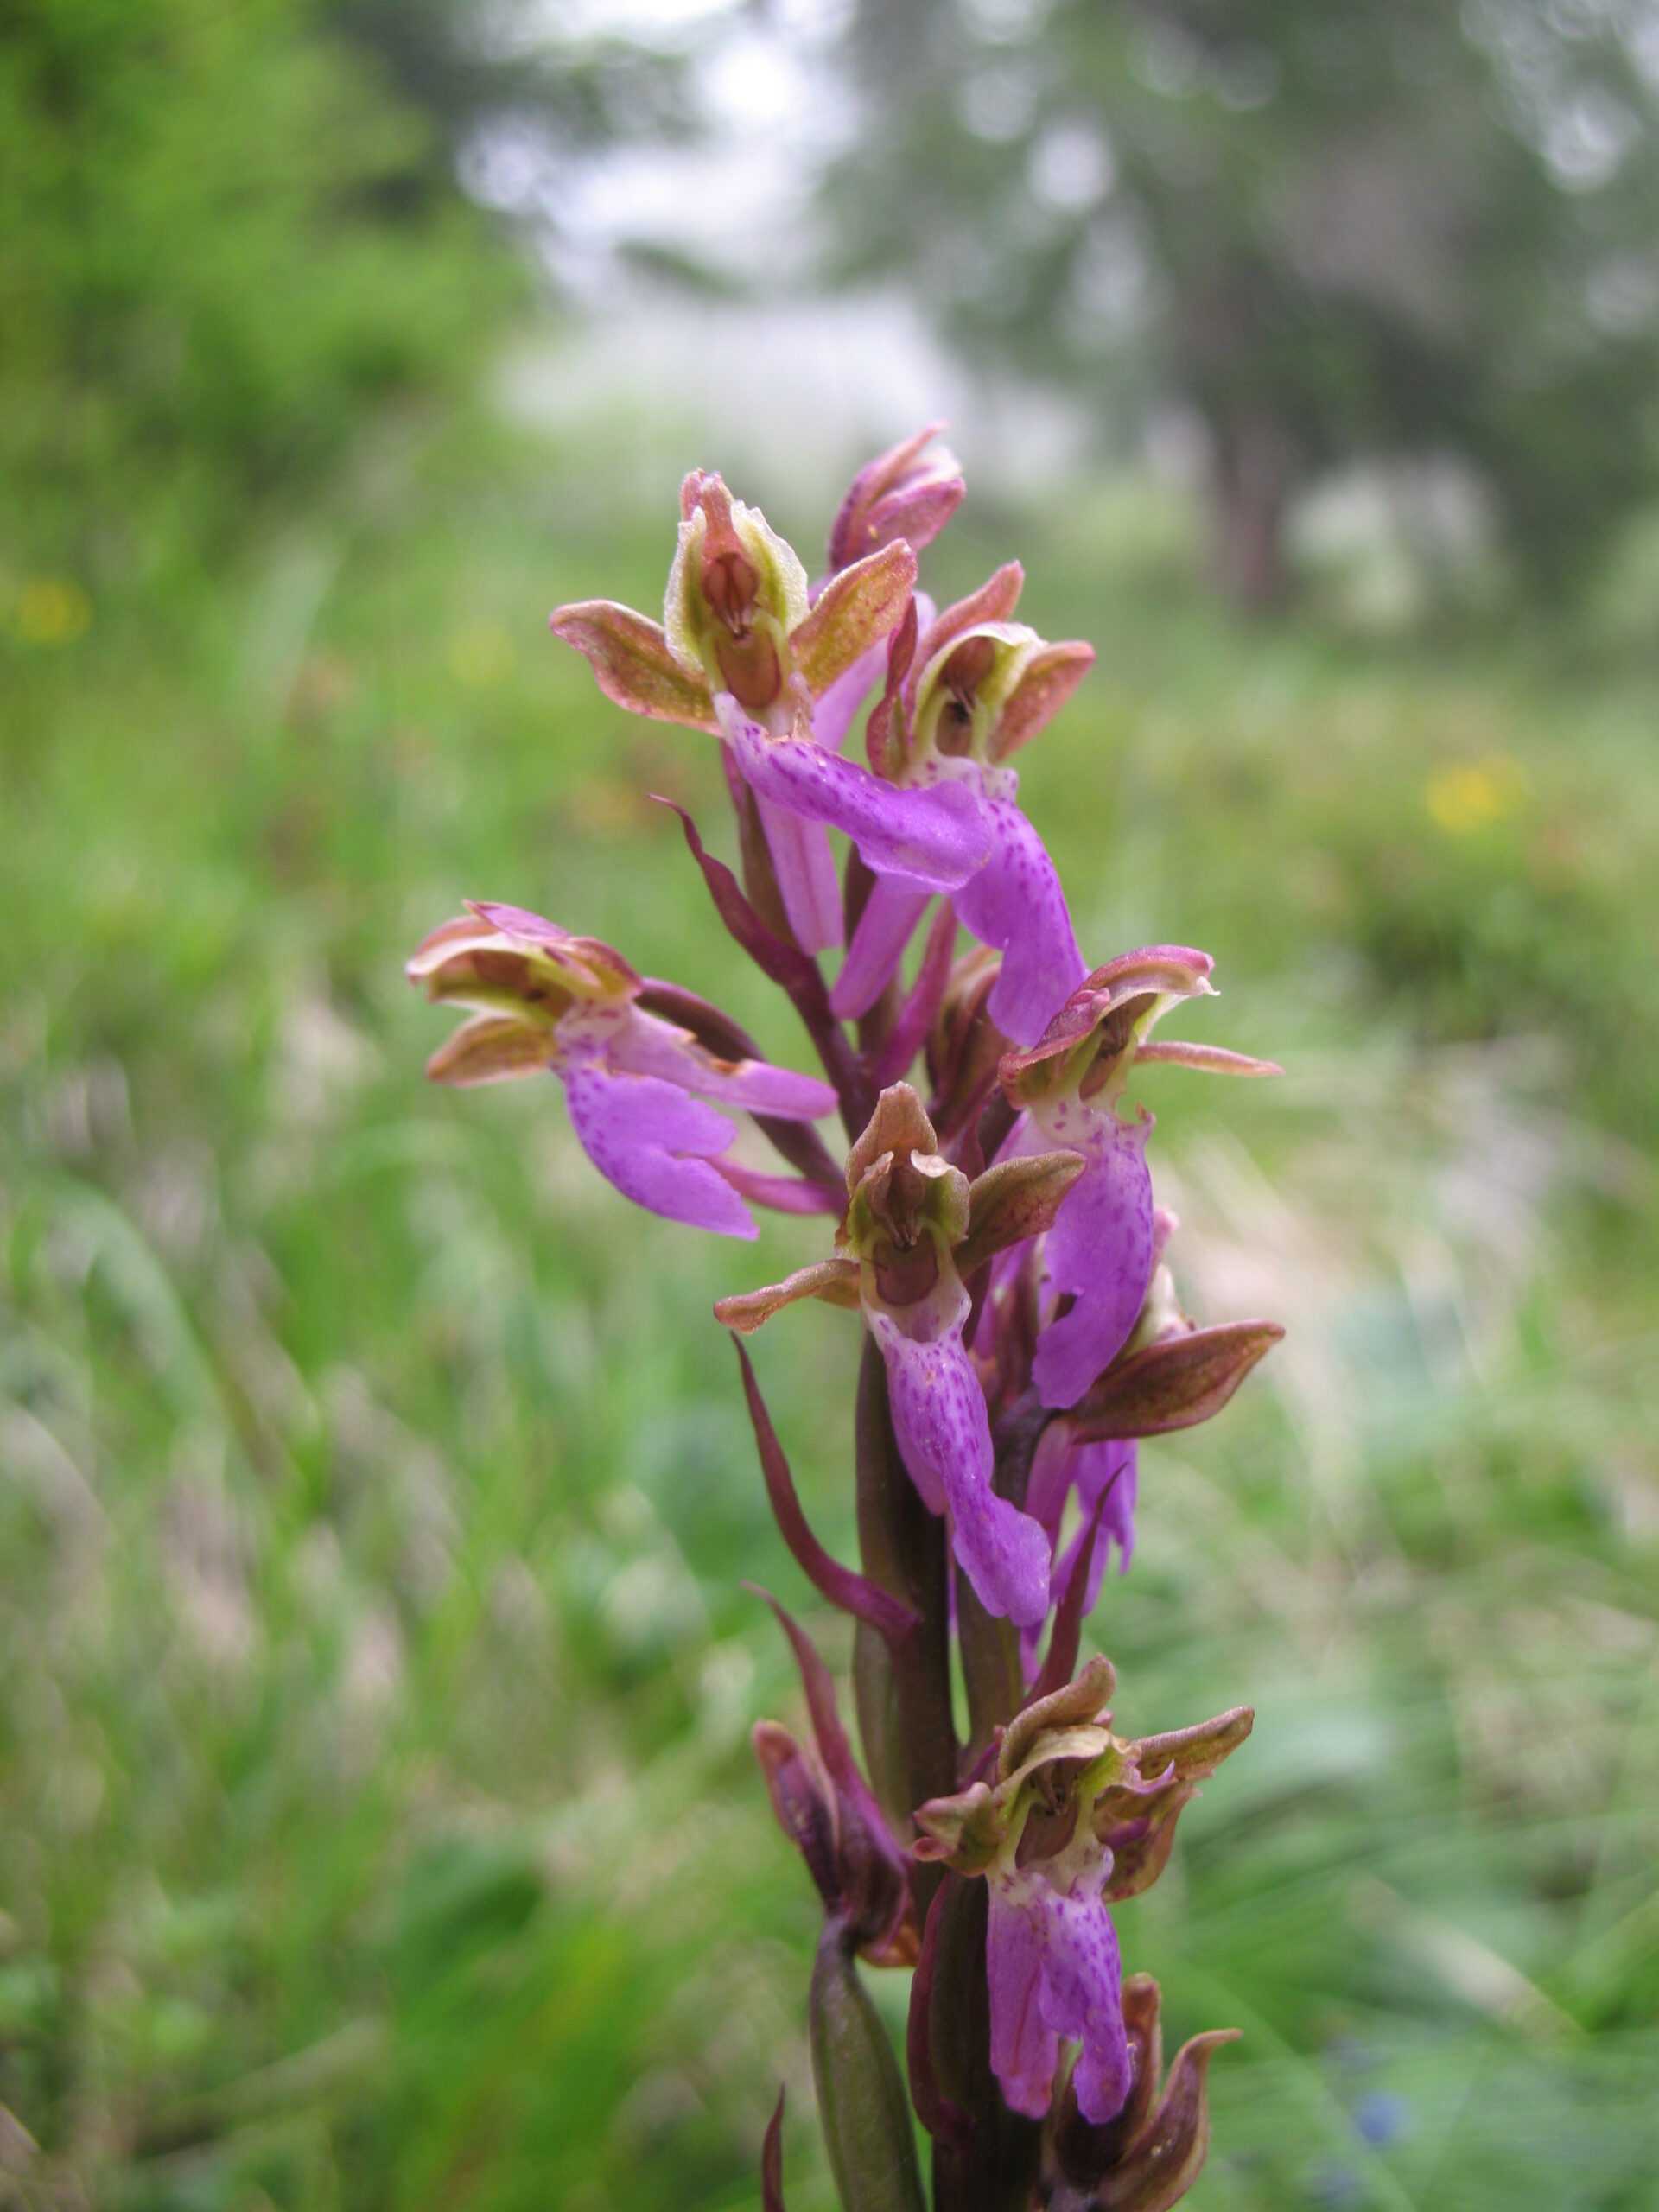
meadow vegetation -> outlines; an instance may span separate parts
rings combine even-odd
[[[599,593],[645,607],[661,591],[678,468],[725,461],[621,423],[560,442],[506,429],[481,395],[476,327],[445,372],[371,408],[359,392],[308,475],[182,507],[139,470],[120,542],[9,499],[0,533],[0,762],[6,829],[0,1046],[0,2202],[162,2212],[719,2209],[757,2202],[756,2148],[781,2075],[792,2212],[825,2209],[799,2005],[818,1909],[764,1802],[747,1729],[798,1697],[775,1629],[736,1577],[759,1573],[846,1660],[772,1528],[715,1299],[808,1257],[812,1224],[768,1228],[759,1254],[637,1217],[582,1161],[553,1086],[441,1094],[420,1073],[446,1027],[403,982],[403,957],[466,894],[522,901],[722,1001],[773,1056],[804,1066],[803,1046],[724,943],[661,791],[731,847],[713,741],[629,723],[544,631],[552,605]],[[1659,671],[1649,652],[1543,626],[1370,643],[1299,618],[1243,626],[1208,598],[1179,511],[1104,480],[1059,513],[1009,515],[971,498],[931,573],[948,591],[1020,547],[1034,623],[1097,645],[1096,672],[1030,756],[1022,783],[1095,956],[1160,939],[1211,950],[1224,994],[1203,1034],[1280,1058],[1286,1080],[1218,1098],[1177,1071],[1159,1077],[1160,1194],[1184,1215],[1176,1273],[1195,1313],[1276,1315],[1289,1338],[1217,1425],[1145,1451],[1137,1557],[1087,1631],[1119,1664],[1135,1732],[1254,1695],[1255,1738],[1185,1821],[1171,1876],[1121,1917],[1126,1965],[1159,1974],[1173,2032],[1242,2026],[1211,2075],[1217,2146],[1195,2206],[1638,2212],[1659,2171],[1659,1484],[1653,1443],[1659,1102]],[[776,1323],[759,1366],[804,1493],[825,1538],[849,1548],[845,1436],[817,1409],[849,1405],[855,1325],[811,1307]],[[740,486],[809,547],[820,524],[767,482]]]

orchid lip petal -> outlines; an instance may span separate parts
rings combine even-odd
[[[1098,2126],[1121,2109],[1131,2087],[1132,2071],[1122,2012],[1122,1971],[1116,1930],[1098,1890],[1106,1860],[1066,1893],[1051,1887],[1041,1872],[993,1876],[986,1956],[990,1988],[992,2061],[1009,2103],[1032,2118],[1046,2117],[1049,2108],[1061,2037],[1082,2045],[1073,2078],[1084,2116]]]
[[[887,1363],[895,1434],[906,1466],[931,1510],[950,1510],[955,1555],[986,1610],[1024,1627],[1042,1619],[1049,1601],[1048,1541],[1038,1524],[991,1489],[993,1452],[984,1395],[961,1340],[960,1325],[928,1341],[910,1338],[887,1312],[867,1308],[867,1316]]]
[[[1127,1340],[1138,1318],[1152,1271],[1155,1230],[1151,1182],[1144,1155],[1150,1118],[1128,1126],[1073,1103],[1049,1119],[1046,1134],[1087,1152],[1091,1164],[1067,1195],[1048,1235],[1045,1257],[1056,1291],[1076,1299],[1071,1311],[1048,1323],[1039,1334],[1031,1373],[1044,1404],[1062,1408],[1076,1403]]]
[[[758,796],[788,811],[845,830],[876,874],[906,876],[931,890],[953,890],[985,861],[989,848],[982,798],[967,782],[952,780],[912,790],[886,783],[866,768],[799,736],[773,737],[743,715],[736,702],[723,693],[715,702],[721,726],[743,777]]]
[[[1030,1916],[993,1888],[988,1920],[987,1962],[990,1994],[991,2063],[1009,2107],[1033,2120],[1042,2120],[1048,2113],[1059,2056],[1058,2037],[1042,2018],[1039,1998],[1042,1962],[1040,1934]]]
[[[713,1108],[689,1096],[684,1090],[655,1077],[613,1073],[595,1062],[567,1070],[564,1082],[572,1124],[582,1147],[600,1173],[626,1196],[652,1212],[695,1226],[750,1239],[759,1232],[737,1193],[710,1164],[710,1157],[724,1152],[735,1134],[734,1126]]]
[[[1086,974],[1057,872],[1034,830],[1011,800],[998,798],[985,803],[993,849],[986,864],[955,897],[960,919],[981,942],[1004,953],[1002,967],[986,1007],[992,1022],[1018,1045],[1033,1045]]]

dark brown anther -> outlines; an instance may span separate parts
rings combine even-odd
[[[959,757],[970,750],[978,688],[995,665],[996,648],[993,639],[982,636],[969,637],[950,654],[940,673],[939,683],[947,695],[934,741],[941,753]]]
[[[747,635],[760,580],[734,528],[729,493],[718,474],[709,474],[700,479],[691,505],[702,509],[705,522],[701,566],[701,582],[707,602],[735,638]]]
[[[724,632],[713,639],[715,655],[724,684],[747,711],[762,714],[776,702],[782,690],[784,671],[776,639],[755,619],[761,576],[735,528],[729,493],[718,474],[687,478],[681,498],[687,515],[700,510],[705,520],[698,574],[702,598]]]
[[[994,640],[982,635],[968,638],[950,653],[941,672],[940,681],[964,706],[971,709],[978,687],[995,664],[995,645]]]
[[[702,588],[708,603],[735,639],[747,637],[758,580],[753,566],[739,550],[710,557],[706,552],[702,570]]]

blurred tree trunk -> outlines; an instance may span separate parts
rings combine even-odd
[[[1294,448],[1285,427],[1273,416],[1257,414],[1238,422],[1217,423],[1212,487],[1215,538],[1213,557],[1217,582],[1234,603],[1250,612],[1262,611],[1283,601],[1287,586],[1282,550],[1284,517],[1294,480]]]

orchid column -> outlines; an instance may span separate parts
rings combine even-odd
[[[429,995],[472,1009],[428,1071],[451,1084],[554,1075],[587,1155],[622,1196],[676,1224],[753,1237],[754,1205],[823,1221],[817,1253],[784,1282],[723,1299],[770,1503],[795,1560],[822,1599],[852,1616],[860,1769],[823,1658],[774,1598],[803,1684],[806,1733],[759,1721],[753,1743],[779,1822],[804,1859],[824,1909],[808,2006],[815,2083],[830,2160],[847,2212],[918,2212],[925,2201],[912,2113],[929,2135],[935,2212],[1165,2209],[1191,2187],[1207,2146],[1205,2070],[1224,2031],[1194,2038],[1163,2075],[1156,1983],[1124,1973],[1114,1913],[1163,1871],[1183,1805],[1250,1732],[1249,1707],[1140,1741],[1113,1732],[1109,1662],[1078,1657],[1111,1549],[1130,1562],[1140,1440],[1214,1414],[1281,1332],[1266,1321],[1200,1328],[1182,1312],[1164,1255],[1175,1222],[1154,1202],[1146,1109],[1127,1110],[1130,1084],[1163,1062],[1249,1077],[1277,1071],[1232,1052],[1150,1036],[1165,1013],[1212,992],[1206,955],[1160,944],[1087,967],[1053,864],[1020,808],[1012,756],[1064,706],[1093,656],[1017,624],[1018,564],[941,613],[918,589],[918,559],[963,496],[957,467],[925,431],[864,469],[842,502],[816,584],[791,549],[711,474],[687,477],[662,623],[602,600],[557,610],[552,624],[621,707],[702,733],[722,749],[741,874],[711,854],[683,810],[686,843],[732,940],[792,1002],[822,1073],[774,1067],[720,1007],[520,906],[480,902],[431,934],[409,964]],[[836,1560],[810,1530],[741,1338],[800,1300],[835,1306],[862,1339],[851,1427],[860,1564]],[[903,2069],[867,1992],[860,1965],[913,1969]],[[782,2206],[780,2099],[761,2152],[765,2204]],[[774,1165],[738,1141],[741,1124],[772,1146]],[[816,1125],[835,1113],[842,1138],[833,1152]],[[844,749],[862,715],[865,760]]]

